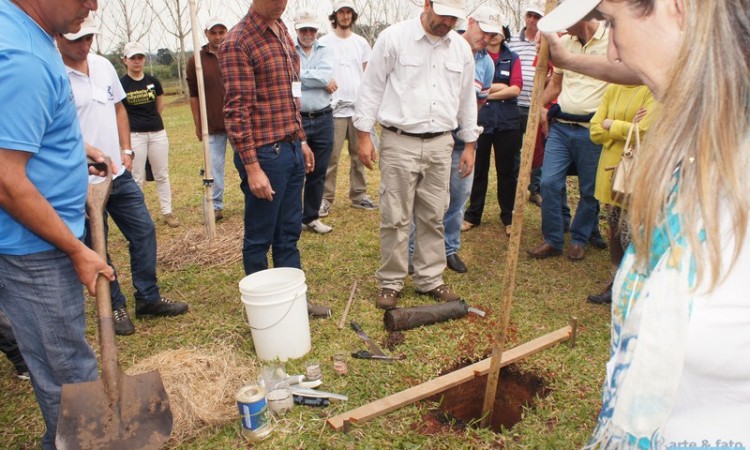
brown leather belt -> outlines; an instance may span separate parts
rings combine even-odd
[[[276,142],[293,142],[299,139],[299,131],[295,131],[295,132],[283,137]]]
[[[382,128],[393,132],[401,135],[423,139],[424,140],[429,139],[433,139],[445,135],[448,131],[441,132],[425,133],[412,133],[401,130],[395,127],[387,126],[382,126]]]

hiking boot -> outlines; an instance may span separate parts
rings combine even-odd
[[[332,227],[324,224],[318,218],[306,224],[303,223],[302,227],[303,231],[307,231],[314,232],[320,234],[325,234],[330,233],[333,229]]]
[[[376,306],[381,309],[388,310],[395,308],[399,299],[400,299],[401,293],[393,289],[387,288],[380,288],[377,293],[376,300]]]
[[[352,207],[367,210],[376,210],[377,208],[373,203],[369,197],[365,197],[357,201],[352,202]]]
[[[217,222],[223,219],[223,214],[222,210],[214,210],[215,220]]]
[[[187,313],[189,308],[186,303],[173,301],[162,296],[158,301],[136,301],[136,318],[147,317],[154,317],[175,316]]]
[[[115,334],[121,336],[132,335],[135,331],[135,327],[131,320],[125,307],[121,307],[123,308],[113,309],[114,326]]]
[[[321,204],[320,208],[319,209],[319,217],[327,217],[330,213],[331,205],[328,201],[324,199]]]
[[[460,296],[455,293],[447,284],[443,284],[431,290],[427,291],[417,291],[418,294],[424,295],[428,295],[432,297],[436,300],[442,302],[447,302],[461,300]]]
[[[168,213],[163,215],[163,219],[165,224],[172,228],[175,228],[180,226],[180,222],[178,220],[172,213]]]
[[[328,318],[332,316],[332,312],[330,308],[320,305],[313,303],[308,300],[307,303],[307,307],[308,315],[313,318]]]

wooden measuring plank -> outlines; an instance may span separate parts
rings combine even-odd
[[[327,422],[333,429],[338,431],[344,429],[344,421],[360,423],[387,413],[431,396],[468,381],[475,377],[487,374],[490,367],[490,357],[468,366],[397,393],[372,402],[344,413],[329,418]],[[569,325],[553,332],[523,344],[503,353],[501,365],[505,366],[570,338],[572,330]]]

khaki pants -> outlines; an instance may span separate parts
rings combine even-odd
[[[413,218],[416,227],[413,263],[415,272],[413,278],[415,289],[422,292],[431,290],[443,283],[442,274],[446,266],[445,248],[442,221],[450,199],[448,195],[452,152],[454,141],[449,132],[438,138],[426,140],[402,135],[383,129],[381,144],[380,163],[381,178],[380,197],[381,220],[380,224],[381,266],[376,273],[379,287],[402,291],[408,268],[408,246],[410,227]]]
[[[365,198],[367,194],[366,187],[365,169],[358,157],[358,143],[357,130],[353,125],[351,117],[338,118],[334,117],[334,133],[333,150],[330,157],[326,174],[323,198],[330,206],[334,202],[336,187],[338,164],[344,142],[348,138],[348,151],[350,156],[351,164],[349,174],[350,182],[349,197],[353,204]]]

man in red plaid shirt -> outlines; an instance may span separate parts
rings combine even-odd
[[[224,110],[228,138],[236,151],[234,161],[241,179],[241,186],[245,199],[243,262],[245,273],[250,274],[268,268],[267,252],[272,249],[274,267],[288,267],[301,268],[299,251],[296,245],[301,233],[302,215],[301,194],[306,172],[314,170],[314,157],[306,142],[300,115],[301,84],[299,77],[299,59],[292,39],[280,18],[286,8],[287,0],[253,0],[247,15],[229,32],[219,51],[219,62],[226,92]],[[309,304],[308,310],[315,315],[330,315],[329,309]]]

